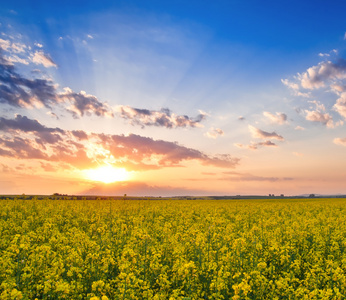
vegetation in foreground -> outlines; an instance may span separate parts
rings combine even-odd
[[[0,200],[0,299],[186,299],[346,299],[346,199],[221,200],[197,200],[193,201],[167,200],[117,200],[89,201],[57,200],[26,200],[18,198],[14,200]]]

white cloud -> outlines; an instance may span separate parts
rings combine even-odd
[[[321,57],[327,56],[328,57],[331,55],[328,53],[319,53],[318,55]]]
[[[287,79],[281,79],[281,82],[288,87],[294,90],[299,90],[299,85],[296,83],[292,82]]]
[[[330,86],[333,92],[337,93],[336,94],[344,92],[346,92],[346,86],[345,84],[341,84],[335,83],[337,84],[331,84],[331,86]]]
[[[248,127],[250,132],[254,138],[267,139],[271,139],[284,140],[284,138],[280,135],[275,132],[267,132],[249,125]]]
[[[215,139],[219,136],[223,136],[224,134],[223,130],[222,130],[218,128],[214,128],[212,127],[206,134],[207,137]]]
[[[3,50],[8,51],[8,49],[9,49],[11,45],[10,41],[6,40],[0,39],[0,46]]]
[[[333,140],[334,144],[344,146],[346,147],[346,138],[336,138]]]
[[[341,94],[339,99],[337,99],[336,103],[333,107],[333,109],[339,113],[340,115],[346,119],[346,92],[345,92]]]
[[[320,111],[324,111],[326,110],[324,104],[320,103],[319,101],[313,100],[312,101],[308,101],[308,103],[310,103],[315,104],[316,110]],[[313,109],[312,105],[311,107],[310,105],[310,109]]]
[[[311,67],[305,72],[301,74],[298,74],[298,78],[302,87],[306,89],[310,89],[311,90],[320,88],[325,86],[326,82],[331,80],[340,79],[346,79],[346,61],[340,59],[338,63],[334,63],[330,61],[325,61],[320,63],[316,66]]]
[[[296,130],[305,130],[305,128],[300,126],[296,126],[295,129]]]
[[[41,64],[46,67],[57,67],[57,66],[53,60],[46,54],[42,51],[36,51],[33,56],[32,54],[31,60],[36,64]]]
[[[25,59],[21,58],[16,55],[11,55],[13,56],[5,57],[11,64],[15,63],[19,63],[27,65],[30,63]]]
[[[263,142],[255,142],[251,141],[250,145],[246,145],[238,143],[235,143],[234,145],[239,148],[243,148],[252,150],[256,150],[260,147],[276,147],[278,146],[274,143],[268,140],[267,140]]]
[[[299,84],[292,82],[287,79],[281,79],[281,82],[285,85],[292,90],[293,90],[293,94],[296,96],[306,97],[306,98],[310,97],[310,93],[306,92],[301,92],[299,89]]]
[[[310,105],[310,110],[305,110],[305,116],[306,120],[314,122],[319,122],[329,128],[334,128],[338,126],[343,125],[343,121],[339,121],[335,123],[334,122],[332,117],[329,113],[325,113],[326,109],[324,105],[318,101],[314,100],[312,101],[307,101],[310,103],[315,105],[315,108],[311,106]],[[340,107],[336,105],[334,105],[334,110],[338,111],[341,115],[342,113],[342,105],[340,105]]]
[[[276,115],[273,114],[269,112],[263,112],[263,115],[266,117],[273,123],[281,125],[287,122],[287,115],[283,113],[276,112]]]
[[[338,54],[338,50],[336,49],[332,49],[334,50],[329,51],[329,53],[319,53],[318,55],[321,57],[330,57],[331,55]]]
[[[338,126],[343,125],[343,121],[339,121],[335,123],[334,122],[332,116],[328,113],[323,113],[319,111],[313,111],[305,110],[306,116],[306,120],[314,122],[319,122],[329,128],[334,128]]]

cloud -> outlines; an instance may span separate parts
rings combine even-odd
[[[185,115],[177,115],[173,113],[167,108],[163,108],[159,111],[144,109],[135,108],[128,106],[119,106],[117,110],[118,110],[120,117],[121,117],[130,121],[132,125],[138,125],[143,128],[146,126],[153,126],[170,128],[187,127],[204,127],[200,124],[206,117],[206,113],[202,112],[195,118],[191,118]]]
[[[215,139],[219,136],[223,136],[224,134],[223,130],[222,130],[218,128],[214,128],[212,127],[206,134],[207,137]]]
[[[69,88],[65,88],[63,93],[58,95],[60,101],[69,102],[71,103],[71,106],[66,109],[76,118],[86,115],[90,116],[90,115],[94,114],[98,116],[115,117],[110,107],[105,103],[100,102],[97,97],[86,93],[84,90],[78,93],[74,92]]]
[[[260,181],[258,182],[265,181],[273,182],[280,181],[289,181],[294,180],[294,178],[288,177],[274,177],[258,176],[247,173],[231,172],[224,172],[223,173],[223,174],[227,175],[220,179],[222,180],[235,181]]]
[[[41,64],[45,67],[47,68],[50,67],[57,67],[56,63],[46,54],[42,51],[37,51],[32,55],[31,60],[32,62],[38,65]]]
[[[210,165],[218,167],[233,168],[239,163],[239,158],[234,158],[229,155],[210,156],[194,149],[182,146],[176,143],[158,140],[133,134],[127,136],[123,135],[96,135],[101,139],[102,147],[110,152],[111,155],[115,157],[122,157],[129,162],[133,162],[129,166],[133,168],[139,167],[139,169],[144,168],[157,168],[179,166],[182,162],[194,160],[199,162],[203,165]]]
[[[244,121],[245,119],[245,117],[241,116],[239,116],[238,119],[240,121]]]
[[[0,131],[4,131],[9,132],[14,134],[19,131],[24,132],[30,132],[35,133],[35,143],[43,146],[46,144],[54,144],[58,143],[62,141],[62,135],[65,135],[65,133],[62,129],[56,128],[48,128],[39,123],[37,120],[33,120],[26,117],[27,116],[16,115],[15,119],[0,118]],[[27,148],[32,148],[33,142],[29,140],[22,139],[18,140],[16,144],[20,143]],[[10,144],[7,144],[3,141],[8,148]],[[28,154],[27,158],[31,156]],[[28,151],[32,153],[32,150]],[[42,153],[42,157],[44,156]]]
[[[9,64],[13,65],[15,63],[20,63],[26,65],[30,64],[29,63],[26,59],[21,58],[16,55],[11,55],[13,56],[7,56],[5,57],[6,59],[9,63]]]
[[[4,40],[0,38],[0,48],[6,51],[8,51],[9,50],[11,46],[11,42],[7,40]]]
[[[338,52],[338,50],[334,49],[332,50],[327,53],[319,53],[318,55],[321,57],[329,57],[333,54],[337,54]]]
[[[284,140],[284,138],[280,135],[275,132],[267,132],[249,125],[248,127],[250,132],[254,138],[267,139],[273,139],[280,140]]]
[[[300,157],[304,155],[303,153],[295,152],[293,152],[293,155]]]
[[[305,130],[305,128],[300,126],[296,126],[295,129],[296,130],[300,130],[301,131]]]
[[[50,111],[46,113],[48,114],[46,115],[48,115],[58,120],[59,120],[59,118],[54,112]]]
[[[73,135],[74,136],[79,140],[87,140],[88,138],[88,134],[85,132],[81,130],[72,130],[71,132]]]
[[[342,117],[346,119],[346,92],[343,92],[337,100],[334,106],[333,105],[333,109],[339,113]]]
[[[263,112],[263,115],[266,117],[273,123],[281,125],[287,122],[287,116],[286,114],[277,112],[276,115],[273,114],[269,112]]]
[[[238,143],[234,144],[239,148],[244,148],[252,150],[256,150],[260,147],[276,147],[278,146],[274,143],[268,140],[267,140],[263,142],[257,142],[259,143],[253,142],[252,141],[250,145],[246,145]]]
[[[298,74],[298,78],[302,87],[306,89],[317,89],[325,86],[326,82],[331,80],[340,79],[346,79],[346,60],[340,58],[339,61],[335,63],[328,61],[321,62],[316,66],[311,67],[307,69],[307,71],[301,74]]]
[[[28,139],[21,138],[16,136],[12,139],[2,138],[0,136],[0,144],[2,148],[7,148],[3,154],[0,150],[0,155],[14,158],[27,159],[41,159],[45,160],[48,159],[47,155],[42,151],[36,147],[34,142]]]
[[[315,104],[316,108],[315,110],[305,110],[305,116],[306,120],[314,122],[319,122],[329,128],[333,128],[338,126],[343,125],[343,121],[341,121],[334,123],[332,116],[328,113],[325,113],[325,106],[319,102],[317,101],[308,101],[311,103]],[[342,114],[342,106],[338,107],[337,105],[338,104],[334,105],[335,109],[336,110],[340,109],[340,110]]]
[[[318,55],[321,57],[330,57],[330,54],[328,53],[319,53]]]
[[[333,140],[334,144],[344,146],[346,147],[346,138],[336,138]]]
[[[306,120],[308,120],[314,122],[319,122],[328,127],[329,128],[334,128],[335,126],[332,117],[329,113],[322,113],[318,111],[313,111],[305,110],[306,116],[305,115]]]
[[[310,93],[304,92],[299,91],[300,87],[299,88],[299,84],[292,82],[287,79],[281,79],[281,82],[293,91],[293,93],[295,96],[299,96],[308,98],[310,97]]]
[[[0,55],[0,103],[6,103],[12,106],[21,107],[40,107],[45,106],[50,108],[52,104],[58,101],[58,98],[56,92],[56,87],[54,86],[52,81],[43,79],[27,79],[16,73],[14,67],[4,58]]]
[[[14,119],[0,118],[0,130],[7,134],[0,136],[0,155],[20,159],[38,159],[48,162],[64,162],[76,168],[83,169],[89,168],[94,166],[98,163],[110,163],[120,167],[124,167],[129,170],[142,170],[157,169],[169,167],[184,167],[184,162],[191,161],[196,161],[203,165],[207,165],[224,168],[233,168],[237,166],[239,162],[239,158],[233,157],[227,154],[219,155],[208,155],[198,150],[185,147],[176,143],[154,139],[133,134],[127,136],[123,135],[111,135],[91,133],[87,133],[81,130],[77,130],[69,131],[58,128],[50,128],[43,125],[36,120],[29,119],[25,116],[17,115]]]
[[[0,38],[0,48],[5,51],[12,53],[24,53],[27,48],[28,47],[24,44],[20,43],[14,43],[8,40],[5,40]]]
[[[0,118],[0,131],[17,130],[19,130],[23,132],[58,132],[64,135],[64,131],[58,128],[48,128],[41,124],[39,121],[30,119],[25,116],[24,116],[17,114],[14,119],[8,119],[1,117]]]
[[[146,183],[140,182],[114,182],[116,183],[107,184],[97,183],[91,188],[86,190],[81,193],[83,195],[105,195],[110,196],[114,195],[119,196],[123,196],[125,193],[128,197],[135,196],[151,196],[155,197],[164,196],[196,196],[209,195],[214,192],[203,190],[197,190],[180,187],[163,186],[151,185]]]
[[[49,172],[54,172],[58,171],[58,168],[55,166],[49,163],[45,163],[41,162],[40,165],[41,163],[41,167],[44,171]]]
[[[45,107],[53,110],[53,106],[60,105],[70,104],[70,107],[63,107],[76,118],[81,116],[94,114],[98,116],[102,116],[113,117],[114,115],[110,107],[105,103],[100,102],[96,96],[90,95],[83,91],[77,93],[66,87],[63,92],[59,93],[57,90],[57,86],[52,80],[44,79],[30,79],[23,77],[15,71],[15,67],[0,54],[0,103],[5,103],[15,107],[28,108],[38,107],[37,108]]]

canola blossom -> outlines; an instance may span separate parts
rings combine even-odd
[[[216,200],[102,200],[97,201],[57,200],[47,198],[43,200],[14,199],[0,200],[0,299],[86,299],[90,300],[133,299],[182,300],[233,299],[346,299],[346,199]]]

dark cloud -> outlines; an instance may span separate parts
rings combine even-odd
[[[57,128],[48,128],[43,125],[36,120],[30,119],[28,117],[17,114],[14,119],[8,119],[1,117],[0,118],[0,130],[4,131],[7,130],[19,130],[25,132],[58,132],[63,134],[65,132],[61,129]]]
[[[33,120],[26,117],[27,116],[16,115],[15,119],[8,119],[1,117],[0,120],[0,131],[5,131],[9,132],[14,131],[31,132],[35,132],[35,137],[36,142],[44,147],[46,143],[50,144],[54,144],[62,141],[61,133],[63,136],[65,133],[64,131],[58,128],[48,128],[39,123],[37,120]]]
[[[63,93],[58,93],[56,86],[52,80],[42,79],[29,79],[22,76],[16,72],[15,67],[0,53],[0,103],[5,103],[12,106],[24,108],[39,107],[45,107],[51,109],[56,105],[65,105],[69,102],[71,106],[65,109],[69,112],[76,118],[81,116],[94,114],[98,116],[105,116],[114,117],[113,113],[106,103],[102,103],[95,96],[86,94],[84,91],[77,93],[66,87]],[[48,60],[41,64],[47,66]]]
[[[203,126],[200,123],[206,118],[206,114],[202,112],[194,118],[184,115],[177,115],[173,113],[167,108],[163,108],[159,111],[135,108],[127,106],[119,106],[118,108],[119,114],[121,117],[130,121],[132,125],[138,125],[143,127],[148,126],[153,126],[170,128],[187,127],[199,127]]]
[[[88,139],[88,136],[84,131],[80,130],[74,130],[70,132],[79,140],[84,140]]]
[[[72,113],[75,118],[86,115],[90,116],[90,115],[94,114],[98,116],[103,116],[114,117],[113,113],[106,103],[103,103],[98,100],[96,96],[91,95],[87,94],[83,91],[78,93],[74,92],[70,89],[66,88],[64,93],[59,94],[59,99],[65,102],[70,102],[71,106],[67,110]]]
[[[6,150],[0,151],[0,155],[22,159],[39,159],[46,160],[50,158],[42,151],[36,147],[34,142],[32,140],[18,137],[17,135],[12,139],[8,139],[0,138],[0,142],[1,148],[7,148]]]
[[[14,66],[9,63],[0,53],[0,103],[5,103],[17,107],[25,107],[44,106],[50,108],[53,103],[58,101],[55,87],[52,81],[44,79],[28,79],[23,77],[16,72]]]

